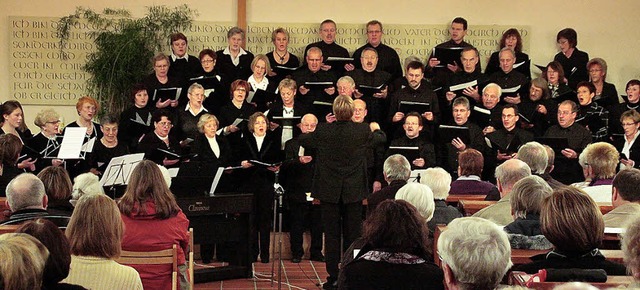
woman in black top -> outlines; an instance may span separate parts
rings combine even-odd
[[[228,88],[229,86],[215,70],[215,66],[217,61],[217,55],[212,49],[204,49],[199,53],[199,57],[201,65],[201,73],[197,76],[190,79],[191,83],[197,82],[202,85],[205,91],[205,99],[202,105],[213,114],[218,115],[220,111],[220,108],[228,102]]]
[[[152,110],[156,108],[173,108],[178,105],[178,101],[170,98],[163,101],[156,95],[158,89],[181,88],[181,83],[176,79],[169,77],[168,73],[170,64],[169,58],[164,53],[159,53],[152,58],[154,72],[147,76],[143,82],[145,87],[146,87],[150,97],[150,101],[148,102],[147,107]]]
[[[492,54],[485,70],[485,75],[490,75],[496,72],[500,71],[499,54],[500,50],[507,47],[515,51],[516,55],[516,58],[514,66],[514,69],[524,74],[527,78],[531,79],[530,67],[530,63],[524,63],[529,60],[530,60],[528,55],[522,51],[522,40],[521,36],[519,32],[516,28],[510,28],[504,32],[500,41],[500,49]],[[517,65],[519,67],[515,67]]]
[[[141,140],[138,147],[138,152],[145,153],[145,159],[148,159],[166,167],[177,167],[180,160],[180,155],[182,152],[179,141],[174,137],[169,134],[173,125],[172,123],[173,119],[172,115],[168,110],[161,109],[154,112],[152,116],[152,120],[154,125],[154,130],[146,134]]]
[[[100,176],[105,170],[112,158],[129,154],[129,150],[125,143],[119,141],[117,137],[119,128],[118,121],[113,115],[106,115],[101,118],[100,128],[104,135],[101,139],[96,141],[93,149],[93,153],[88,161],[90,166],[90,172]]]
[[[231,101],[220,110],[220,133],[227,137],[232,148],[237,151],[240,147],[242,135],[247,132],[247,120],[256,110],[255,106],[250,104],[245,101],[247,95],[250,90],[250,87],[246,80],[235,80],[230,87]],[[236,157],[238,152],[233,152]]]
[[[76,104],[77,112],[79,116],[77,120],[67,125],[64,130],[68,128],[73,128],[82,127],[86,129],[85,139],[83,143],[83,146],[94,142],[94,144],[104,136],[99,129],[100,124],[92,121],[100,109],[100,106],[96,99],[88,96],[84,96],[79,99]],[[90,155],[92,154],[93,148],[87,147],[83,149],[81,154],[84,159],[79,158],[67,160],[67,169],[72,179],[76,176],[82,173],[88,172],[90,168],[87,160],[91,158]],[[65,131],[62,132],[63,136]]]
[[[588,73],[589,73],[590,82],[593,83],[596,89],[594,100],[597,104],[606,108],[614,104],[619,104],[619,97],[615,85],[612,84],[605,81],[607,72],[607,65],[606,61],[601,58],[592,58],[587,64]]]
[[[1,160],[0,165],[0,197],[6,197],[6,188],[9,182],[15,177],[24,172],[24,171],[17,167],[16,163],[23,146],[19,138],[11,134],[2,134],[0,137],[0,156]],[[2,214],[0,211],[0,217]]]
[[[288,52],[289,34],[287,30],[281,27],[272,32],[272,41],[274,45],[274,50],[266,54],[270,64],[272,71],[268,74],[275,84],[279,84],[281,80],[292,75],[295,70],[300,66],[300,62],[297,56]]]
[[[148,91],[143,84],[137,84],[132,88],[130,97],[133,103],[133,106],[123,111],[120,116],[118,131],[118,140],[128,147],[131,152],[135,151],[139,141],[143,135],[153,130],[151,119],[152,119],[152,110],[147,106],[149,101]]]

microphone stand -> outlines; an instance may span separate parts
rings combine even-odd
[[[273,209],[274,213],[273,218],[273,224],[274,240],[276,234],[278,237],[278,289],[281,289],[282,285],[282,223],[283,201],[284,189],[279,183],[279,171],[275,171],[274,190],[274,197],[275,203]],[[274,277],[274,268],[276,259],[273,258],[271,268],[271,287],[273,287]]]

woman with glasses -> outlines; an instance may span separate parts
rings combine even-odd
[[[178,140],[169,135],[173,125],[173,118],[171,113],[166,110],[162,109],[154,112],[152,116],[152,121],[154,125],[154,130],[146,134],[141,140],[138,146],[138,152],[145,153],[145,158],[165,167],[177,167],[181,156],[182,150]]]
[[[619,100],[618,93],[614,84],[606,82],[605,80],[607,73],[607,64],[605,60],[601,58],[592,58],[587,64],[588,73],[589,73],[590,82],[595,86],[596,90],[594,101],[600,105],[606,108],[614,104],[618,104]]]
[[[152,58],[152,63],[154,72],[147,76],[143,82],[149,95],[149,101],[146,106],[152,109],[157,108],[177,107],[179,101],[169,98],[163,100],[157,95],[159,89],[182,88],[180,82],[172,77],[168,75],[170,64],[169,58],[164,53],[159,53]]]
[[[240,147],[242,135],[247,133],[247,122],[249,117],[256,112],[256,107],[246,102],[246,97],[250,90],[250,86],[246,80],[234,80],[230,87],[230,91],[231,101],[221,108],[220,113],[220,125],[219,134],[223,134],[229,141],[231,148],[237,151]],[[236,151],[233,155],[238,156]]]
[[[217,62],[217,53],[210,49],[204,49],[199,54],[199,59],[201,66],[201,70],[199,75],[190,79],[189,82],[194,83],[196,82],[202,85],[204,89],[204,97],[203,106],[213,114],[218,115],[222,106],[226,104],[229,100],[225,97],[229,94],[227,91],[229,86],[221,76],[214,70]]]
[[[588,52],[580,51],[577,47],[577,32],[571,28],[566,28],[558,32],[556,40],[560,51],[554,58],[554,60],[560,63],[565,73],[566,79],[570,88],[574,91],[577,87],[577,84],[581,81],[589,81],[589,75],[587,71],[587,64],[589,60]]]
[[[56,158],[44,158],[49,157],[56,156],[62,140],[59,134],[60,117],[58,113],[52,109],[43,109],[35,116],[34,124],[40,128],[41,132],[37,134],[31,139],[27,141],[23,150],[23,154],[28,154],[25,158],[34,160],[35,167],[32,171],[36,174],[46,167],[51,165],[56,166],[61,166],[64,161]]]
[[[624,131],[624,138],[617,140],[614,144],[616,148],[621,154],[620,165],[620,169],[636,168],[640,168],[640,142],[636,142],[640,131],[640,114],[635,110],[625,111],[619,119]]]

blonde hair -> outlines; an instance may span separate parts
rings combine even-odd
[[[348,96],[344,95],[339,95],[341,96],[336,97],[332,104],[333,112],[338,122],[339,121],[346,121],[350,120],[353,114],[355,107],[352,98]]]
[[[45,246],[35,238],[27,234],[21,233],[7,233],[0,236],[0,276],[0,285],[5,289],[40,289],[42,286],[45,263],[49,256],[49,252]]]
[[[44,109],[37,113],[37,114],[34,120],[34,124],[40,128],[44,126],[48,122],[59,120],[60,116],[59,115],[55,110],[48,108],[49,109]]]
[[[579,156],[579,162],[582,167],[590,166],[596,178],[602,179],[613,178],[616,173],[616,168],[619,162],[619,154],[616,148],[611,144],[604,142],[596,142],[588,145]]]
[[[199,119],[197,125],[198,130],[200,133],[204,133],[204,126],[211,121],[213,121],[216,125],[216,127],[219,127],[219,121],[214,114],[203,114]]]
[[[67,227],[65,234],[69,240],[72,254],[80,256],[91,256],[112,259],[118,257],[121,251],[121,243],[123,232],[123,223],[115,201],[103,194],[88,194],[82,196],[78,201]]]

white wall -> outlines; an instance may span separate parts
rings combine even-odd
[[[377,19],[384,23],[411,24],[446,24],[457,16],[465,16],[471,27],[475,24],[492,25],[530,25],[532,29],[529,54],[535,64],[545,64],[552,60],[556,52],[555,39],[557,31],[566,27],[572,27],[578,31],[578,48],[589,53],[590,57],[600,57],[608,61],[609,69],[607,80],[615,84],[619,93],[624,94],[624,86],[629,79],[640,77],[640,65],[636,51],[640,46],[640,32],[637,28],[640,1],[632,0],[606,1],[584,0],[570,1],[542,0],[534,1],[528,0],[512,1],[503,0],[443,1],[428,0],[422,1],[415,0],[395,1],[369,0],[342,1],[332,0],[317,1],[289,0],[247,0],[247,22],[319,22],[329,17],[339,23],[364,23],[372,19]],[[176,5],[176,1],[160,0],[120,1],[114,6],[112,1],[71,0],[0,0],[0,28],[0,56],[0,101],[6,100],[9,93],[8,16],[64,16],[73,12],[76,6],[83,6],[98,10],[105,7],[130,9],[134,15],[141,15],[147,5]],[[195,0],[184,2],[200,13],[196,20],[211,21],[236,21],[236,0]],[[76,119],[75,108],[67,106],[55,107],[64,116],[66,124]],[[43,106],[28,106],[25,110],[27,124],[33,127],[32,119]]]

